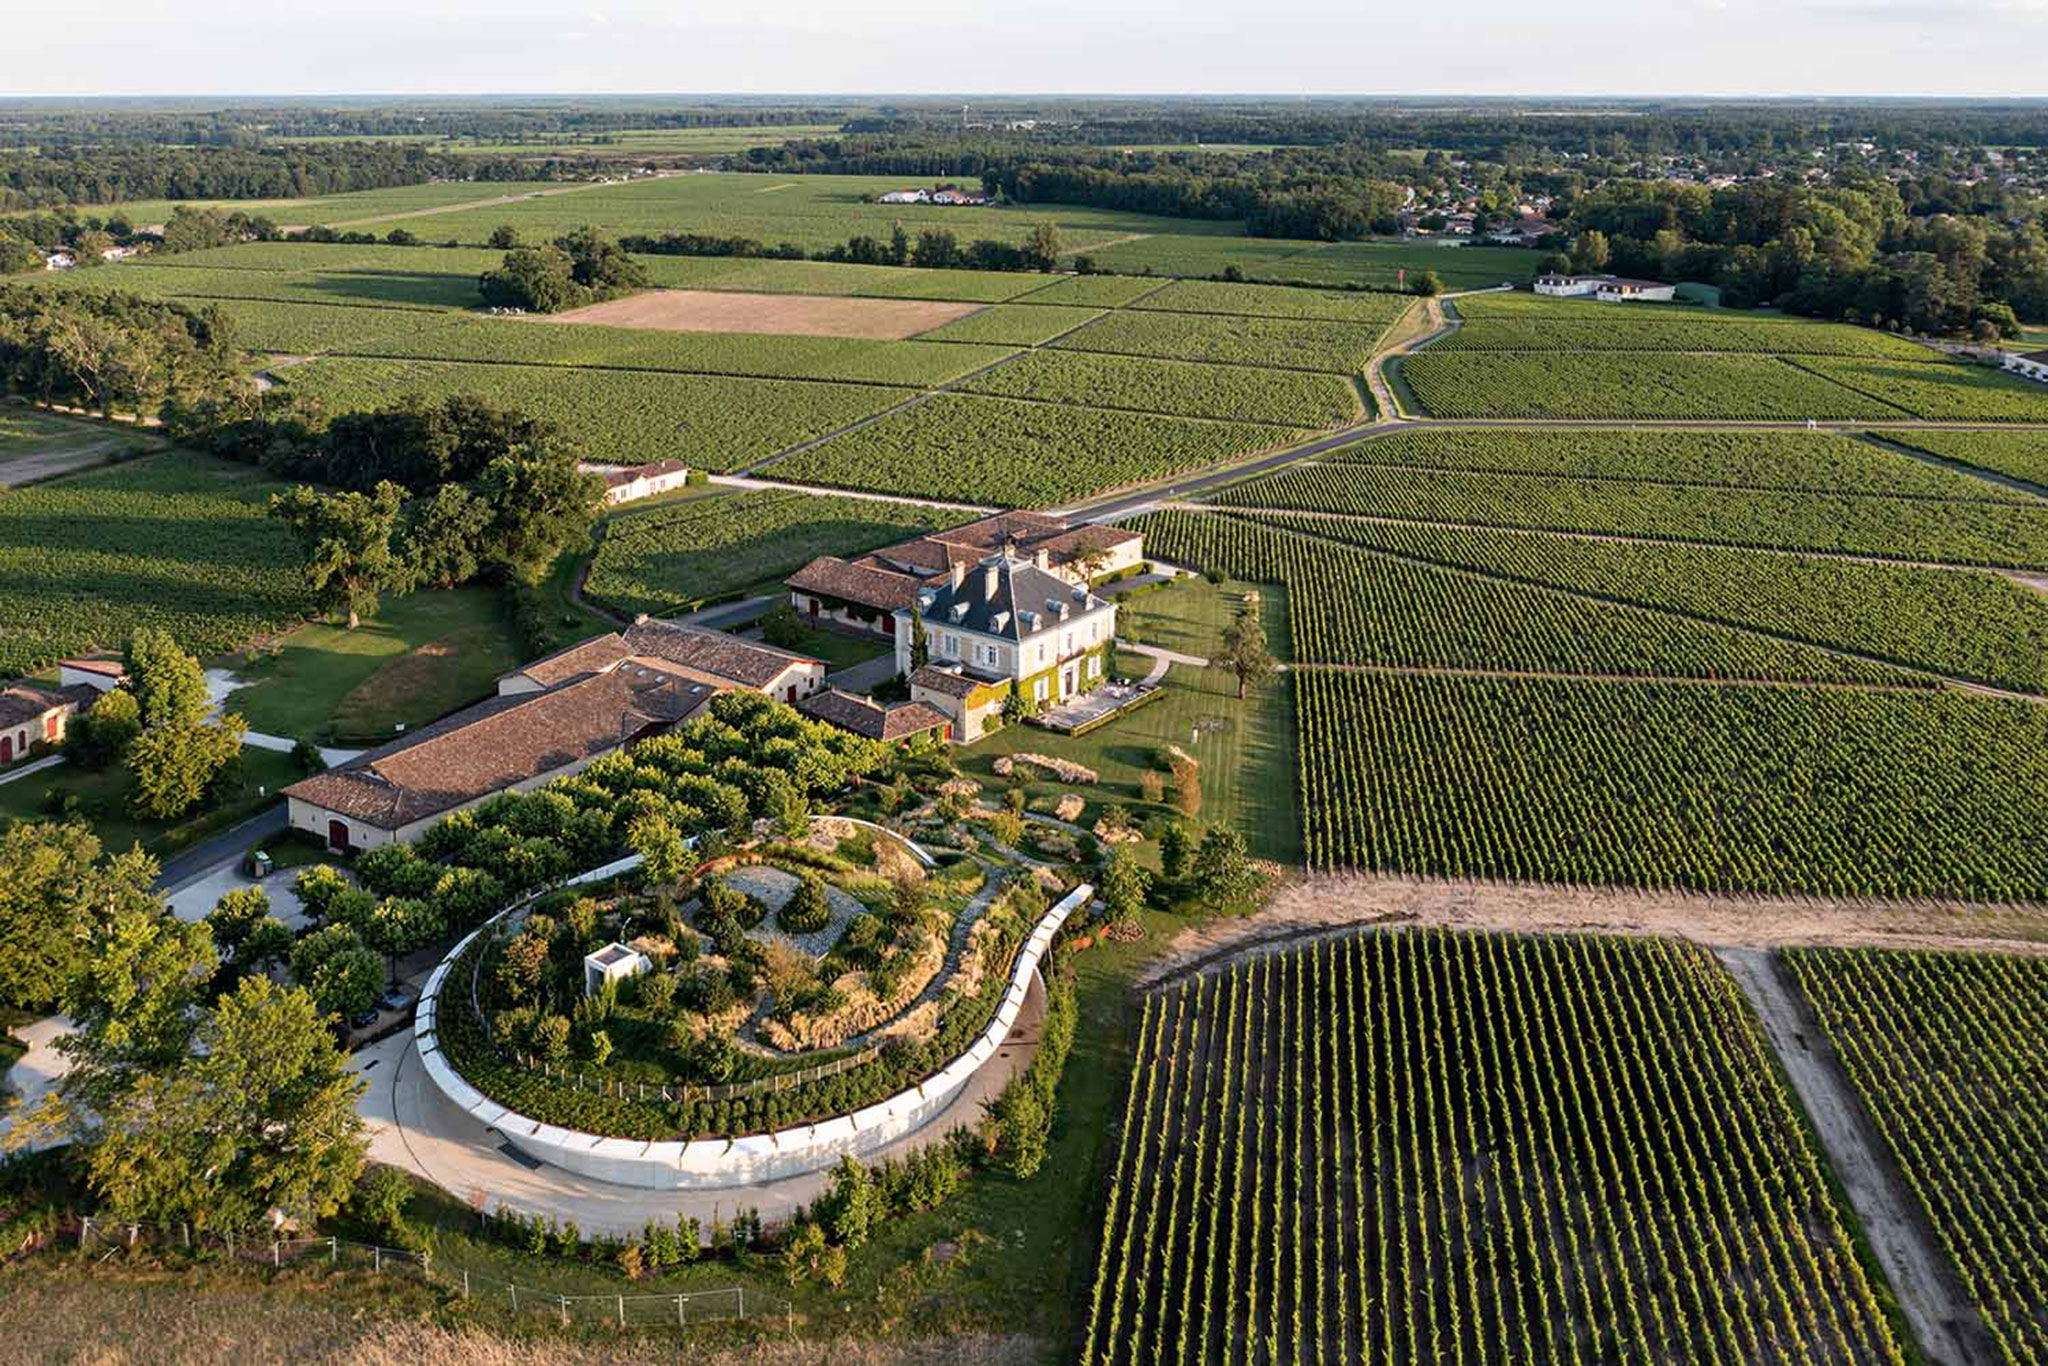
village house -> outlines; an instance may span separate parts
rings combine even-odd
[[[92,706],[101,692],[91,687],[73,685],[53,691],[25,682],[17,682],[0,689],[0,768],[29,757],[37,745],[54,746],[63,740],[70,718]]]
[[[913,605],[900,611],[895,632],[897,669],[907,677],[912,699],[945,714],[952,721],[952,739],[966,744],[981,737],[990,713],[1013,693],[1033,710],[1095,690],[1104,680],[1107,656],[1115,637],[1117,605],[1049,571],[1044,565],[1003,550],[971,566],[955,563],[943,583],[921,589]],[[920,667],[912,661],[920,623],[928,661]]]
[[[506,790],[528,790],[580,770],[607,752],[693,719],[721,692],[745,688],[794,704],[823,686],[823,661],[709,631],[643,619],[626,631],[594,638],[524,666],[498,679],[498,695],[284,789],[290,827],[312,834],[336,851],[349,852],[415,839],[436,821]]]
[[[911,605],[921,590],[945,582],[955,566],[973,565],[1004,547],[1029,558],[1070,585],[1087,586],[1140,569],[1144,565],[1142,534],[1119,527],[1070,523],[1064,519],[1034,512],[1006,512],[947,530],[938,531],[849,560],[823,555],[786,580],[792,607],[805,621],[888,637],[896,635],[899,613]]]
[[[1512,222],[1498,224],[1488,229],[1485,235],[1488,241],[1501,244],[1527,246],[1561,230],[1558,225],[1545,218],[1535,215],[1525,215]]]
[[[2048,382],[2048,349],[2022,353],[2008,352],[2004,354],[2002,368],[2021,377],[2037,381]]]
[[[603,480],[605,489],[603,500],[607,506],[615,506],[672,491],[688,485],[691,471],[687,465],[676,461],[662,461],[637,466],[625,467],[585,464],[578,466],[583,472],[598,474]]]

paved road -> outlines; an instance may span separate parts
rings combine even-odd
[[[1828,1162],[1838,1177],[1921,1347],[1933,1362],[1969,1366],[1994,1361],[1982,1338],[1981,1324],[1941,1259],[1931,1231],[1884,1152],[1882,1144],[1848,1086],[1832,1047],[1778,972],[1770,949],[1724,947],[1717,952],[1753,1006],[1818,1136]]]
[[[161,891],[175,891],[199,878],[211,876],[222,866],[232,866],[241,854],[256,844],[287,829],[287,806],[281,800],[260,814],[165,861],[154,885]]]

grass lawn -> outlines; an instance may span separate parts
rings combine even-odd
[[[0,824],[12,817],[27,820],[64,819],[64,812],[48,805],[46,793],[77,799],[76,816],[89,825],[108,851],[124,851],[135,844],[162,858],[230,827],[276,801],[278,790],[305,775],[289,756],[249,747],[243,748],[244,784],[241,796],[219,807],[203,810],[170,824],[139,819],[125,805],[131,777],[119,764],[93,773],[67,763],[0,786]]]
[[[1274,678],[1241,703],[1234,678],[1219,669],[1173,665],[1167,675],[1165,697],[1086,735],[1070,738],[1025,725],[1009,726],[959,754],[963,770],[994,789],[1007,785],[991,768],[997,756],[1035,750],[1095,768],[1102,781],[1094,787],[1071,787],[1044,779],[1024,784],[1032,800],[1073,792],[1091,800],[1121,802],[1139,819],[1169,808],[1148,806],[1141,798],[1138,775],[1148,770],[1165,771],[1159,752],[1176,743],[1201,763],[1204,801],[1199,820],[1242,830],[1253,856],[1298,865],[1302,854],[1296,787],[1293,697],[1284,680]],[[1221,632],[1249,590],[1261,592],[1270,648],[1277,659],[1288,659],[1285,598],[1276,586],[1193,580],[1133,598],[1119,613],[1119,634],[1183,653],[1210,658],[1219,649]],[[1118,672],[1141,677],[1152,667],[1149,657],[1123,651],[1118,658]]]
[[[256,731],[298,737],[384,738],[400,725],[411,729],[492,693],[495,679],[520,662],[495,590],[475,587],[418,593],[386,599],[379,613],[352,632],[337,623],[300,626],[236,671],[245,684],[229,698],[229,708],[242,714]]]
[[[797,653],[824,660],[830,673],[891,653],[893,649],[893,642],[879,637],[866,639],[819,628],[804,627],[799,641],[788,647]]]

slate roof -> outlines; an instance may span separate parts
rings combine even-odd
[[[394,830],[604,752],[693,716],[721,689],[661,672],[622,670],[599,674],[540,693],[492,698],[284,789],[284,794],[384,830]]]
[[[784,582],[792,589],[892,612],[912,605],[922,584],[917,577],[859,563],[850,563],[831,556],[819,556]]]
[[[966,571],[958,587],[948,582],[926,589],[921,601],[924,618],[932,624],[1020,641],[1054,630],[1064,624],[1057,611],[1064,604],[1070,611],[1068,620],[1104,605],[1101,599],[1024,560],[997,555]],[[994,570],[993,592],[989,591],[989,570]]]
[[[886,706],[835,688],[808,698],[798,704],[799,710],[841,728],[870,739],[892,741],[924,733],[948,725],[950,719],[927,703],[907,702]]]

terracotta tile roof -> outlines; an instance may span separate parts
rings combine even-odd
[[[603,672],[613,667],[631,654],[620,634],[610,633],[581,642],[536,660],[505,676],[510,678],[523,676],[544,687],[552,687],[582,675]]]
[[[830,689],[798,703],[799,710],[841,728],[870,739],[890,741],[909,737],[946,726],[950,718],[924,702],[906,702],[888,706],[836,689]]]
[[[919,578],[885,569],[846,561],[830,556],[819,556],[784,582],[789,588],[889,611],[907,607],[915,601],[921,582]]]
[[[493,698],[285,789],[285,794],[385,830],[394,830],[612,749],[689,717],[706,706],[718,688],[668,675],[622,670],[601,674],[537,694]]]
[[[99,696],[97,689],[83,685],[61,690],[51,690],[24,683],[14,683],[0,690],[0,730],[38,720],[52,710],[89,704]]]
[[[650,620],[635,624],[622,635],[628,653],[670,662],[751,688],[766,687],[793,665],[822,663],[816,659],[760,643],[744,641],[730,635],[672,623]]]
[[[121,660],[105,659],[70,658],[60,661],[60,668],[93,673],[117,678],[125,676],[125,666]]]
[[[1059,564],[1071,559],[1083,549],[1108,550],[1141,540],[1141,533],[1117,526],[1097,525],[1090,524],[1077,527],[1052,537],[1030,548],[1034,550],[1042,549],[1049,552],[1054,563]]]
[[[1001,681],[978,678],[958,670],[927,664],[911,674],[907,682],[914,688],[922,688],[960,699],[966,699],[979,689]]]
[[[906,570],[926,577],[945,573],[953,563],[972,564],[979,560],[985,552],[970,545],[949,543],[927,535],[874,551],[854,562],[860,564],[871,564],[891,570]]]
[[[1068,523],[1063,519],[1045,514],[1013,510],[945,530],[929,533],[926,539],[971,547],[985,554],[999,549],[1007,542],[1033,542],[1068,529]]]

